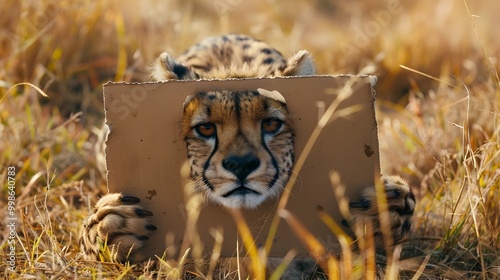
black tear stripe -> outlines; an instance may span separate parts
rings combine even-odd
[[[261,138],[262,144],[267,153],[270,155],[272,164],[276,172],[273,178],[267,187],[271,188],[274,186],[277,181],[279,177],[280,170],[277,161],[267,145],[265,141],[264,133],[261,133]],[[267,99],[263,99],[265,100],[264,105],[266,112],[270,106],[270,105]],[[256,91],[251,93],[255,96],[260,95],[260,93]]]
[[[211,159],[217,150],[218,148],[218,139],[216,135],[215,140],[215,145],[212,151],[204,165],[203,169],[202,178],[203,183],[205,183],[210,190],[213,191],[215,190],[213,186],[208,180],[205,174],[210,164]]]
[[[270,183],[269,182],[268,188],[272,188],[274,186],[278,179],[280,170],[279,171],[279,167],[277,161],[266,144],[265,141],[263,132],[261,135],[262,140],[262,144],[264,148],[267,152],[270,155],[272,164],[276,171],[276,172],[273,178]]]

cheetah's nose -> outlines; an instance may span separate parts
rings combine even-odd
[[[260,165],[260,160],[255,156],[251,154],[247,154],[243,156],[231,156],[223,160],[222,165],[225,169],[236,175],[236,177],[242,181],[252,172],[257,169]]]

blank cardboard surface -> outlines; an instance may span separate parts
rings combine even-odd
[[[339,213],[329,177],[330,171],[337,171],[341,176],[342,183],[346,186],[346,195],[353,200],[358,200],[362,188],[373,184],[374,174],[379,172],[379,160],[377,130],[374,107],[373,76],[314,76],[308,77],[245,79],[198,81],[175,81],[131,84],[119,83],[109,83],[104,86],[106,122],[110,129],[106,150],[109,190],[139,197],[144,208],[153,212],[152,224],[158,227],[146,244],[144,254],[149,257],[162,256],[166,249],[169,256],[178,256],[186,226],[186,207],[180,170],[186,159],[185,145],[181,136],[182,106],[187,96],[201,91],[220,90],[256,90],[260,88],[279,91],[285,98],[296,130],[295,153],[297,159],[321,116],[349,80],[354,79],[353,94],[339,104],[338,111],[356,105],[359,110],[330,122],[325,126],[299,174],[298,180],[291,190],[291,195],[286,208],[293,214],[330,250],[335,251],[338,245],[335,236],[318,217],[317,207],[322,206],[339,224],[342,219]],[[215,206],[204,206],[197,223],[198,238],[205,247],[198,254],[206,257],[212,250],[214,245],[213,228],[222,233],[224,240],[221,252],[222,257],[236,256],[236,248],[243,248],[236,229],[233,219],[225,210]],[[264,244],[275,209],[277,201],[270,201],[255,210],[245,210],[244,214],[258,245]],[[291,249],[296,249],[299,255],[306,255],[307,251],[285,222],[281,220],[270,255],[283,256]]]

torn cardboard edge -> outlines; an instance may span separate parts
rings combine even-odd
[[[192,256],[196,258],[208,257],[215,245],[214,232],[220,233],[223,237],[221,257],[236,257],[236,248],[243,249],[233,218],[221,207],[210,205],[204,206],[197,220],[195,233],[191,241],[184,241],[187,217],[184,187],[185,180],[181,177],[181,169],[186,160],[185,145],[181,136],[181,121],[183,104],[187,97],[201,91],[222,90],[238,91],[263,89],[280,92],[286,100],[296,130],[295,153],[297,159],[321,116],[347,84],[352,83],[352,94],[340,103],[337,112],[349,108],[359,109],[326,124],[308,156],[296,182],[292,189],[286,209],[291,213],[331,251],[338,251],[338,240],[318,216],[317,209],[320,205],[339,225],[342,220],[330,181],[330,174],[334,171],[340,174],[342,183],[346,188],[346,197],[357,201],[363,188],[374,184],[374,175],[379,173],[379,153],[374,104],[375,95],[374,86],[377,79],[373,76],[360,76],[342,75],[338,76],[323,76],[182,81],[175,80],[151,83],[108,83],[104,85],[104,100],[107,124],[110,128],[106,150],[109,190],[139,197],[144,208],[154,213],[151,223],[159,228],[151,235],[142,252],[147,257],[163,256],[166,250],[168,257],[177,257],[181,247],[190,247]],[[257,209],[242,211],[258,246],[262,246],[265,242],[276,207],[277,201],[269,201]],[[294,248],[299,255],[307,255],[307,250],[285,222],[281,221],[269,256],[281,257]]]

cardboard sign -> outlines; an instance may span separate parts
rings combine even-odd
[[[181,134],[180,122],[186,97],[201,91],[222,90],[277,90],[285,97],[296,130],[295,153],[297,159],[321,116],[346,85],[351,84],[352,94],[340,103],[338,111],[355,105],[358,110],[328,123],[324,128],[307,159],[293,188],[286,208],[294,215],[330,250],[338,250],[338,244],[335,236],[318,217],[317,206],[321,206],[340,223],[341,219],[329,177],[330,171],[337,171],[341,176],[341,181],[346,187],[346,195],[353,200],[358,200],[361,189],[374,183],[374,173],[379,173],[379,159],[373,88],[376,78],[368,76],[314,76],[304,77],[185,81],[128,84],[124,83],[109,83],[104,86],[106,122],[110,129],[106,150],[109,190],[139,197],[144,208],[153,212],[152,223],[158,227],[147,242],[143,253],[149,257],[162,256],[166,250],[168,256],[178,256],[186,228],[186,196],[184,190],[185,181],[181,177],[181,168],[186,160],[186,149]],[[208,256],[213,249],[215,232],[219,232],[223,237],[221,252],[222,257],[234,257],[239,247],[241,257],[245,254],[233,218],[221,206],[204,205],[197,220],[195,238],[185,241],[187,245],[203,244],[197,255],[203,257]],[[258,245],[263,245],[269,231],[269,226],[274,215],[277,201],[270,201],[255,210],[245,210],[244,215]],[[283,256],[291,249],[295,249],[299,255],[307,255],[306,249],[285,222],[281,220],[270,255],[277,257]]]

